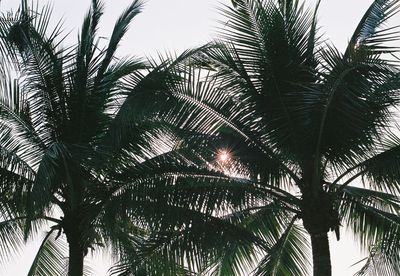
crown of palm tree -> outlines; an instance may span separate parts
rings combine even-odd
[[[192,73],[185,75],[186,81],[193,84],[169,90],[157,103],[165,105],[166,99],[176,98],[170,108],[170,120],[184,128],[203,133],[205,139],[217,136],[212,143],[231,150],[232,155],[246,176],[241,186],[256,197],[246,198],[239,208],[225,209],[220,218],[262,240],[250,239],[226,240],[220,251],[216,250],[203,258],[200,266],[207,275],[243,275],[251,272],[255,275],[308,275],[310,238],[313,256],[314,275],[331,275],[331,268],[327,233],[334,230],[339,239],[341,225],[352,231],[366,250],[373,246],[372,255],[359,274],[398,275],[399,222],[399,141],[396,121],[398,114],[396,107],[399,102],[399,64],[395,57],[397,49],[391,46],[397,39],[396,29],[384,25],[398,10],[399,1],[374,1],[361,20],[343,54],[329,43],[322,42],[317,33],[316,19],[319,2],[314,10],[308,10],[298,1],[236,0],[233,8],[227,6],[222,9],[227,19],[220,31],[220,39],[192,57]],[[221,200],[230,201],[221,194]]]

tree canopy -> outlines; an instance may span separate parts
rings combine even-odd
[[[234,0],[232,6],[221,7],[225,22],[216,40],[202,47],[186,51],[177,57],[170,55],[153,59],[119,58],[115,53],[132,20],[141,11],[142,3],[136,0],[118,17],[108,43],[102,44],[98,34],[98,25],[103,13],[103,2],[94,0],[83,22],[77,43],[69,47],[64,47],[61,23],[50,29],[51,9],[33,10],[24,0],[19,12],[1,19],[0,42],[1,63],[0,94],[0,247],[5,258],[18,249],[26,239],[43,229],[48,229],[28,275],[62,275],[68,261],[68,275],[83,275],[84,259],[89,250],[111,250],[117,261],[109,273],[120,275],[308,275],[312,266],[314,276],[330,276],[331,272],[328,232],[334,231],[339,240],[343,227],[352,232],[363,248],[372,252],[358,275],[395,275],[399,273],[400,240],[399,197],[400,181],[398,113],[400,79],[397,55],[398,30],[385,23],[398,12],[399,0],[375,0],[362,18],[343,53],[320,35],[317,20],[319,1],[313,10],[296,0]]]

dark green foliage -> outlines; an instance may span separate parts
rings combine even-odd
[[[310,235],[314,246],[314,275],[330,276],[329,249],[315,244],[316,240],[327,245],[327,232],[335,231],[339,239],[342,225],[352,230],[363,248],[372,247],[371,255],[359,275],[377,272],[398,275],[399,216],[399,142],[396,125],[399,84],[399,63],[389,57],[397,50],[387,45],[396,39],[391,28],[385,29],[383,23],[396,12],[399,4],[396,0],[375,0],[362,19],[344,53],[319,39],[316,22],[318,2],[314,11],[306,8],[300,1],[238,0],[221,9],[226,18],[219,40],[201,48],[187,51],[176,58],[160,58],[159,62],[115,58],[116,50],[131,21],[141,9],[141,1],[134,1],[118,19],[108,44],[103,47],[97,37],[98,24],[103,12],[102,2],[94,0],[82,26],[77,45],[66,49],[60,48],[60,25],[49,33],[48,24],[51,12],[47,7],[37,16],[32,16],[26,6],[11,20],[2,20],[0,51],[9,54],[17,67],[5,66],[1,83],[0,187],[2,223],[0,229],[1,250],[7,253],[17,249],[26,238],[46,226],[43,221],[52,223],[30,272],[53,275],[61,272],[60,252],[55,235],[65,237],[70,246],[70,272],[80,270],[84,256],[91,249],[109,248],[118,261],[109,273],[121,275],[247,275],[308,275],[310,268]],[[223,149],[231,154],[227,161],[218,160],[218,152]],[[10,67],[23,77],[15,81],[8,73]]]
[[[204,199],[206,194],[223,195],[225,186],[239,185],[221,173],[203,166],[201,154],[193,155],[191,149],[180,140],[187,132],[177,128],[170,122],[163,122],[158,107],[151,102],[167,90],[179,78],[172,69],[188,57],[189,51],[173,61],[166,60],[158,65],[133,58],[116,59],[115,55],[117,48],[131,21],[141,11],[142,3],[134,0],[117,21],[108,44],[103,46],[98,39],[97,32],[99,21],[103,12],[103,3],[94,0],[84,20],[78,42],[74,47],[62,49],[61,25],[49,32],[51,9],[47,6],[37,13],[24,6],[13,19],[4,19],[2,32],[9,34],[2,39],[2,50],[12,53],[12,61],[17,67],[2,67],[0,112],[1,116],[1,211],[3,221],[0,233],[3,259],[19,248],[24,240],[48,226],[50,230],[44,238],[29,275],[58,275],[64,273],[64,250],[58,246],[65,238],[69,245],[69,274],[81,274],[83,258],[91,249],[112,248],[114,256],[124,265],[129,261],[128,268],[152,276],[171,268],[171,275],[188,271],[182,257],[173,260],[164,250],[161,257],[158,251],[149,250],[146,259],[134,258],[145,240],[153,241],[163,237],[174,240],[174,229],[192,220],[205,228],[209,220],[224,224],[210,214],[215,204],[224,205],[224,199]],[[231,198],[251,197],[241,190],[223,196]],[[208,191],[213,182],[222,186]],[[176,217],[177,210],[182,212],[182,218]],[[114,271],[127,271],[117,267]],[[234,204],[243,204],[241,199]]]
[[[399,83],[399,63],[390,57],[397,50],[389,45],[397,39],[395,29],[383,24],[398,11],[399,1],[374,1],[360,22],[344,54],[318,37],[316,21],[318,2],[315,10],[308,9],[299,1],[236,0],[233,7],[227,6],[221,9],[226,18],[220,32],[220,39],[192,56],[182,76],[186,81],[159,98],[160,106],[173,100],[164,118],[187,129],[202,133],[202,137],[218,148],[230,149],[236,171],[226,169],[233,164],[223,165],[226,174],[247,178],[242,187],[257,194],[256,198],[224,210],[226,219],[232,215],[245,220],[228,220],[234,226],[238,226],[262,239],[264,244],[260,246],[250,240],[237,242],[208,256],[209,264],[203,270],[216,275],[242,275],[252,271],[257,275],[306,275],[310,264],[305,251],[309,246],[304,230],[318,241],[330,231],[335,231],[339,239],[341,226],[354,230],[364,249],[374,245],[373,255],[362,272],[368,271],[377,255],[384,261],[376,263],[375,269],[385,269],[395,274],[400,272],[395,265],[383,267],[383,264],[396,264],[399,222],[398,182],[400,178],[398,167],[398,141],[396,125]],[[322,246],[315,246],[325,251],[316,253],[322,262],[314,267],[314,275],[326,275],[330,270],[329,249]],[[232,203],[238,199],[209,194],[210,198]],[[269,189],[269,195],[258,194],[259,189]],[[279,212],[285,212],[285,219],[277,219]],[[277,208],[269,209],[272,203]],[[267,212],[268,216],[258,216]]]

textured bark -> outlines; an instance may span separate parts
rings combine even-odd
[[[330,250],[329,246],[329,242],[327,233],[320,234],[311,234],[312,249],[313,259],[313,276],[332,276],[331,267]]]

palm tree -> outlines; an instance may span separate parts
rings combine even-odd
[[[60,45],[61,25],[57,25],[53,32],[47,38],[48,26],[52,10],[47,6],[37,13],[29,9],[25,0],[16,21],[1,21],[12,23],[3,33],[11,46],[4,48],[15,57],[20,73],[19,79],[3,86],[1,111],[2,127],[2,162],[3,188],[6,193],[17,192],[9,198],[10,202],[4,208],[14,212],[1,213],[7,219],[3,222],[2,241],[12,243],[20,241],[22,236],[26,238],[44,226],[43,221],[47,221],[53,224],[44,239],[29,274],[57,275],[61,273],[64,266],[61,251],[55,247],[57,237],[64,233],[69,246],[68,275],[83,275],[83,260],[89,248],[102,241],[100,217],[107,198],[113,189],[107,178],[108,162],[120,157],[114,156],[110,142],[105,143],[107,130],[116,115],[112,114],[118,106],[118,100],[125,91],[123,80],[130,75],[140,76],[138,71],[147,67],[142,61],[133,59],[115,60],[115,52],[132,19],[140,12],[141,5],[140,1],[134,1],[123,13],[117,21],[108,45],[103,49],[99,49],[96,33],[104,5],[98,1],[93,1],[92,6],[84,21],[76,48],[63,49]],[[7,237],[7,224],[20,227],[20,231],[15,231],[14,238]],[[5,84],[11,78],[3,78]],[[7,179],[4,175],[11,175]]]
[[[214,275],[243,275],[253,270],[254,275],[306,275],[308,270],[308,244],[310,239],[314,276],[332,275],[328,233],[333,230],[339,239],[341,225],[350,230],[365,249],[373,248],[371,257],[358,275],[364,275],[372,271],[379,271],[378,275],[398,275],[400,271],[398,263],[400,229],[399,206],[400,174],[399,165],[400,143],[396,121],[400,86],[399,63],[392,43],[397,41],[397,29],[383,26],[398,11],[399,0],[375,0],[361,20],[343,54],[329,43],[320,40],[316,20],[319,1],[314,11],[307,10],[298,0],[235,0],[233,8],[227,6],[222,10],[228,19],[221,29],[221,39],[193,56],[192,62],[211,71],[198,72],[198,82],[194,73],[186,75],[186,81],[192,84],[173,89],[158,98],[160,107],[170,101],[170,120],[187,128],[204,134],[203,138],[213,138],[214,147],[227,149],[232,156],[229,162],[221,165],[234,182],[242,183],[241,187],[256,196],[218,214],[221,220],[241,229],[253,237],[223,244],[223,249],[207,256],[201,252],[202,263],[198,268]],[[207,195],[215,202],[233,200],[211,192]]]
[[[24,241],[42,229],[48,229],[28,275],[61,275],[64,269],[65,251],[68,250],[68,275],[83,275],[84,258],[90,249],[110,249],[119,262],[113,272],[121,274],[128,270],[137,275],[175,275],[187,273],[184,263],[180,263],[177,257],[150,251],[138,258],[138,248],[146,240],[163,236],[188,220],[179,218],[179,212],[188,206],[198,204],[183,196],[197,193],[189,183],[207,184],[205,179],[218,179],[222,174],[197,165],[200,156],[192,153],[190,159],[184,157],[184,153],[191,150],[180,141],[178,132],[184,132],[162,120],[150,102],[162,91],[168,90],[167,83],[174,83],[176,78],[167,68],[175,67],[193,52],[184,53],[172,62],[164,61],[157,66],[141,60],[129,58],[117,59],[115,52],[131,21],[141,11],[141,1],[133,1],[118,19],[107,45],[102,49],[102,41],[96,35],[103,8],[101,1],[93,0],[92,5],[84,20],[76,47],[63,48],[61,25],[49,32],[51,10],[47,5],[41,11],[31,11],[24,0],[21,10],[13,17],[4,18],[1,22],[1,52],[4,58],[2,67],[0,112],[1,198],[0,246],[3,259],[17,249]],[[205,217],[196,213],[200,223]],[[68,246],[64,245],[62,236],[66,238]]]
[[[185,52],[175,59],[162,59],[156,64],[152,59],[147,62],[129,58],[119,59],[115,57],[115,52],[132,19],[141,9],[141,1],[134,1],[118,19],[108,44],[101,49],[101,41],[95,37],[103,6],[99,1],[94,0],[84,20],[77,47],[62,48],[63,38],[60,25],[49,32],[51,10],[47,5],[41,11],[31,11],[24,0],[19,12],[0,21],[0,49],[2,54],[0,115],[1,197],[0,247],[5,258],[17,250],[27,238],[32,237],[42,229],[48,228],[28,275],[61,275],[68,260],[68,275],[82,275],[84,258],[90,249],[110,249],[117,262],[111,272],[115,274],[154,275],[186,275],[201,266],[192,256],[199,252],[213,252],[215,244],[231,240],[250,239],[256,243],[260,241],[239,227],[233,227],[218,216],[213,207],[233,208],[254,197],[251,193],[220,172],[217,167],[205,164],[203,155],[209,156],[208,148],[191,142],[204,134],[191,131],[191,127],[183,129],[179,121],[170,119],[168,107],[173,98],[162,96],[188,88],[193,78],[185,83],[185,76],[192,73],[186,69],[186,59],[202,49]],[[156,104],[160,98],[166,99],[165,108]],[[188,254],[170,254],[171,248]],[[225,191],[235,186],[241,189]],[[64,244],[64,236],[69,246]],[[161,240],[162,248],[157,246]]]

